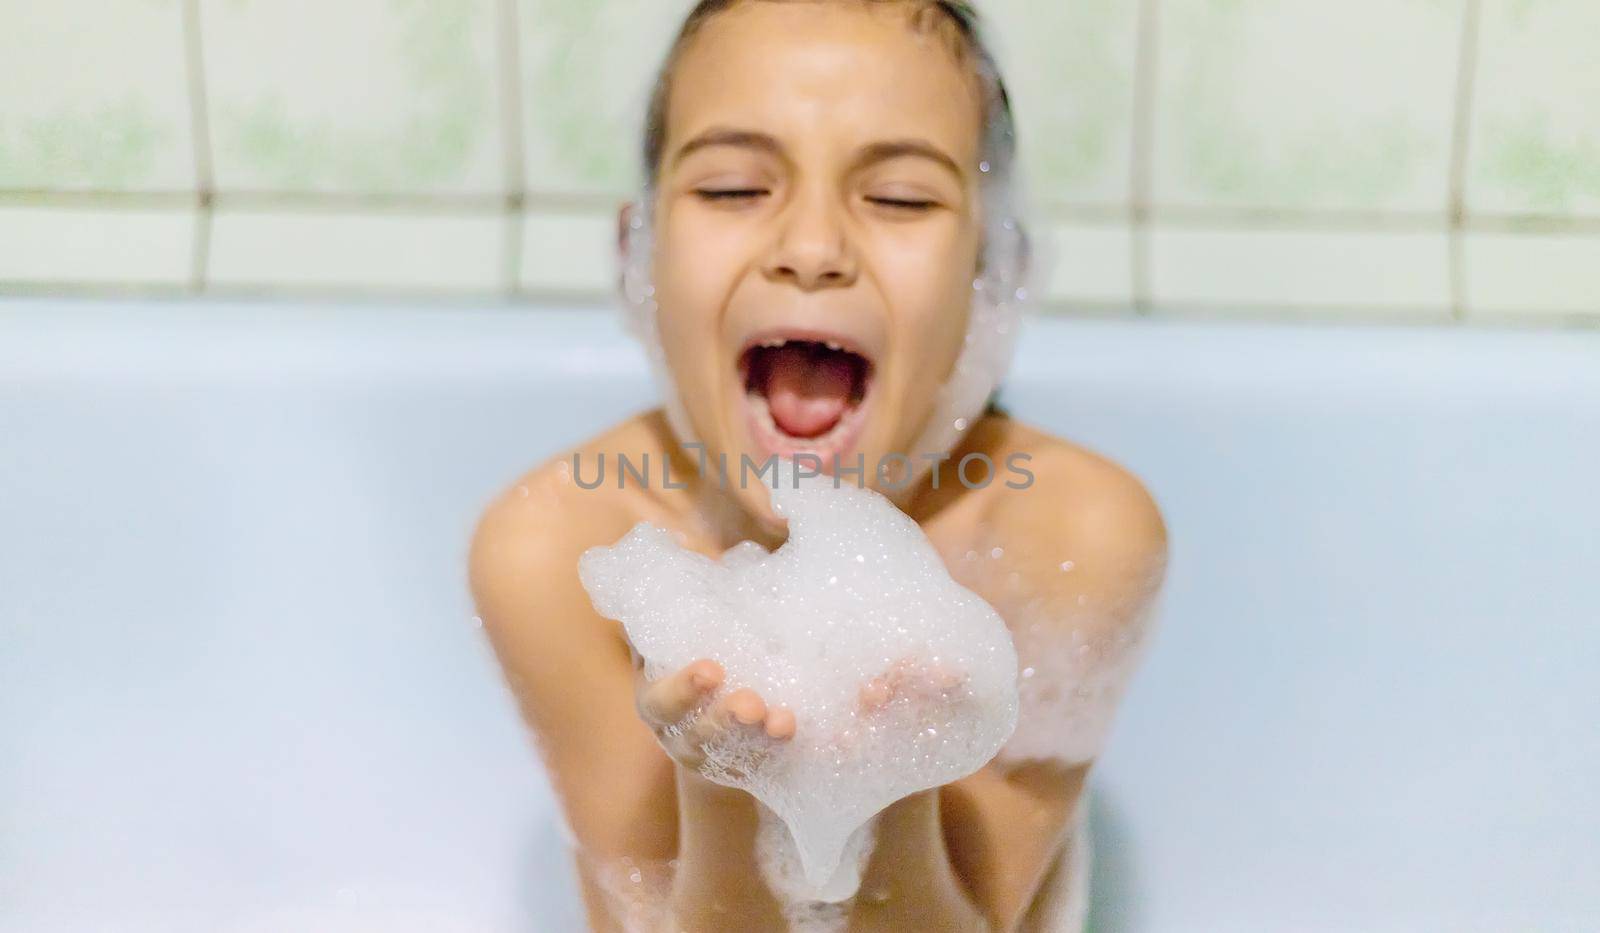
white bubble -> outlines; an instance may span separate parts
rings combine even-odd
[[[595,880],[605,912],[627,933],[640,933],[662,929],[672,920],[670,908],[670,891],[676,868],[676,860],[635,859],[629,856],[615,857],[601,857],[589,851],[578,849],[574,853],[589,869],[590,876]]]
[[[836,489],[828,476],[804,477],[796,487],[792,462],[779,461],[779,488],[771,492],[774,509],[789,521],[789,540],[772,554],[757,554],[746,541],[719,561],[678,547],[666,530],[641,522],[613,546],[590,548],[580,560],[580,577],[599,613],[622,622],[652,679],[708,656],[724,665],[726,691],[750,686],[768,702],[796,711],[796,734],[788,741],[771,740],[759,729],[735,730],[708,746],[702,772],[709,780],[747,790],[780,818],[794,840],[800,877],[792,885],[833,891],[851,839],[871,817],[896,800],[969,774],[994,756],[1017,723],[1017,656],[1004,621],[986,602],[951,579],[937,552],[915,522],[875,491],[846,484]],[[890,673],[896,689],[881,707],[862,708],[861,687]],[[937,671],[955,672],[960,679],[953,687],[938,682]]]
[[[1064,572],[1071,571],[1075,566],[1075,562],[1071,560],[1067,560],[1060,563],[1060,570]]]

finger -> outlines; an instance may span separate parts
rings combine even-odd
[[[966,674],[953,666],[942,662],[937,662],[929,666],[928,673],[929,682],[939,691],[947,693],[962,685],[966,679]]]
[[[773,707],[769,710],[766,720],[766,730],[768,735],[775,739],[789,739],[795,734],[796,726],[796,718],[792,711],[784,707]]]
[[[742,688],[715,701],[710,707],[694,718],[683,733],[684,742],[696,749],[702,749],[729,730],[750,727],[762,722],[766,714],[766,707],[759,695],[749,688]]]
[[[674,725],[693,712],[707,694],[722,682],[723,672],[721,666],[709,659],[703,659],[686,666],[677,672],[660,679],[646,688],[640,698],[639,711],[642,718],[653,726],[662,727]]]
[[[753,725],[762,721],[766,714],[766,704],[758,694],[750,688],[742,688],[731,693],[725,700],[728,709],[739,723],[746,725]]]
[[[703,710],[691,720],[681,735],[681,742],[691,758],[703,757],[704,749],[715,741],[728,730],[734,727],[737,721],[728,706],[728,697],[722,697]]]
[[[892,696],[892,690],[885,677],[877,677],[862,686],[859,696],[860,705],[864,710],[873,711],[881,708],[886,705]]]

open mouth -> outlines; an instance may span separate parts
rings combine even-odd
[[[739,357],[738,365],[756,439],[772,453],[788,456],[801,451],[825,457],[845,451],[858,436],[873,376],[873,362],[843,340],[821,335],[769,335],[752,340]]]

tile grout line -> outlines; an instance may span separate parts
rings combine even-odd
[[[1140,0],[1137,13],[1135,57],[1133,81],[1133,117],[1130,168],[1128,220],[1130,243],[1130,285],[1133,309],[1136,314],[1147,315],[1151,309],[1150,210],[1154,105],[1156,94],[1157,0]]]
[[[1462,28],[1452,124],[1451,157],[1449,183],[1449,250],[1451,313],[1457,322],[1466,319],[1468,302],[1465,247],[1466,221],[1466,175],[1469,157],[1483,0],[1464,0]]]
[[[212,139],[209,118],[209,104],[204,69],[204,57],[200,23],[199,0],[184,0],[181,11],[184,39],[192,141],[196,178],[196,217],[191,259],[191,289],[196,293],[206,291],[208,284],[215,195],[215,182]]]
[[[251,189],[234,188],[226,192],[212,192],[211,199],[232,209],[279,211],[389,212],[398,211],[420,213],[505,212],[509,197],[497,193],[402,191],[384,192]],[[195,201],[195,190],[134,190],[0,189],[0,202],[77,207],[131,208],[153,205],[167,206]],[[524,206],[532,205],[551,214],[577,214],[606,213],[614,201],[608,194],[559,194],[553,192],[521,196]]]
[[[1373,211],[1334,209],[1243,208],[1200,204],[1196,205],[1177,204],[1146,208],[1144,218],[1147,228],[1204,229],[1306,230],[1320,232],[1350,232],[1378,234],[1388,232],[1438,232],[1445,217],[1442,212],[1408,211]],[[1091,211],[1063,211],[1053,215],[1064,220],[1079,219],[1085,221],[1097,219]]]
[[[1236,208],[1201,205],[1189,207],[1174,205],[1146,211],[1146,225],[1151,228],[1223,233],[1344,233],[1374,235],[1436,232],[1450,224],[1446,213],[1415,211],[1354,211],[1335,209]],[[509,205],[505,195],[465,193],[348,192],[235,189],[211,194],[212,207],[238,211],[309,213],[402,214],[408,216],[505,214]],[[130,211],[171,209],[196,203],[195,190],[162,190],[0,189],[0,205],[40,206],[77,210]],[[1600,236],[1600,215],[1545,214],[1472,211],[1460,220],[1463,232],[1590,238]],[[568,216],[614,216],[617,194],[530,192],[523,196],[523,209],[538,213]],[[1129,212],[1120,206],[1046,205],[1044,214],[1050,222],[1086,226],[1126,226]]]
[[[1037,308],[1041,319],[1211,323],[1222,327],[1238,323],[1282,325],[1286,327],[1357,324],[1378,327],[1466,327],[1479,331],[1600,331],[1600,314],[1576,311],[1484,312],[1460,323],[1449,316],[1448,308],[1401,305],[1357,309],[1344,305],[1183,302],[1169,303],[1140,319],[1129,318],[1124,302],[1066,298],[1049,300]],[[261,285],[226,285],[209,289],[208,297],[216,301],[288,301],[318,303],[365,302],[387,304],[398,301],[448,314],[457,312],[462,301],[484,309],[503,308],[516,313],[536,313],[569,308],[599,312],[614,309],[614,295],[604,290],[538,287],[526,290],[510,303],[493,291],[467,288],[434,288],[418,290],[364,286]],[[0,299],[61,297],[106,300],[134,297],[178,301],[194,297],[185,286],[174,284],[109,285],[72,280],[36,280],[28,281],[0,281]]]
[[[527,207],[525,129],[523,115],[520,20],[517,0],[498,0],[500,78],[502,109],[503,138],[505,146],[506,226],[503,237],[505,254],[502,258],[503,289],[507,298],[514,298],[520,290]]]

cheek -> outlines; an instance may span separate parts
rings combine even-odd
[[[712,375],[711,368],[717,358],[714,320],[701,309],[705,308],[688,297],[658,286],[659,317],[658,322],[662,345],[667,362],[687,404],[693,405],[697,400],[706,398]]]
[[[915,388],[935,387],[944,381],[963,345],[973,296],[972,281],[976,266],[976,249],[967,237],[956,235],[941,243],[927,244],[892,267],[889,300],[897,315],[895,326],[907,351],[903,359],[920,361],[912,370],[910,381]]]
[[[907,316],[905,333],[909,352],[908,358],[926,362],[915,367],[912,373],[912,383],[918,394],[912,397],[924,397],[947,379],[963,346],[970,312],[970,286],[966,289],[929,296],[926,303]]]
[[[685,251],[663,248],[657,254],[653,278],[659,309],[659,324],[664,348],[676,371],[681,371],[680,366],[692,366],[697,359],[711,355],[711,343],[716,337],[718,294],[717,278],[712,264],[698,261],[698,256],[692,258]]]
[[[719,311],[722,293],[718,280],[705,265],[669,251],[657,253],[657,264],[654,277],[662,351],[680,402],[688,414],[694,433],[703,441],[716,441],[720,419],[718,410],[729,373],[721,370],[725,363],[720,332],[721,318]]]
[[[699,338],[716,337],[723,307],[742,267],[742,258],[733,252],[743,239],[731,236],[715,225],[675,218],[666,227],[657,250],[653,275],[658,300],[664,308],[670,306],[676,319],[672,329],[682,332],[691,332]]]

